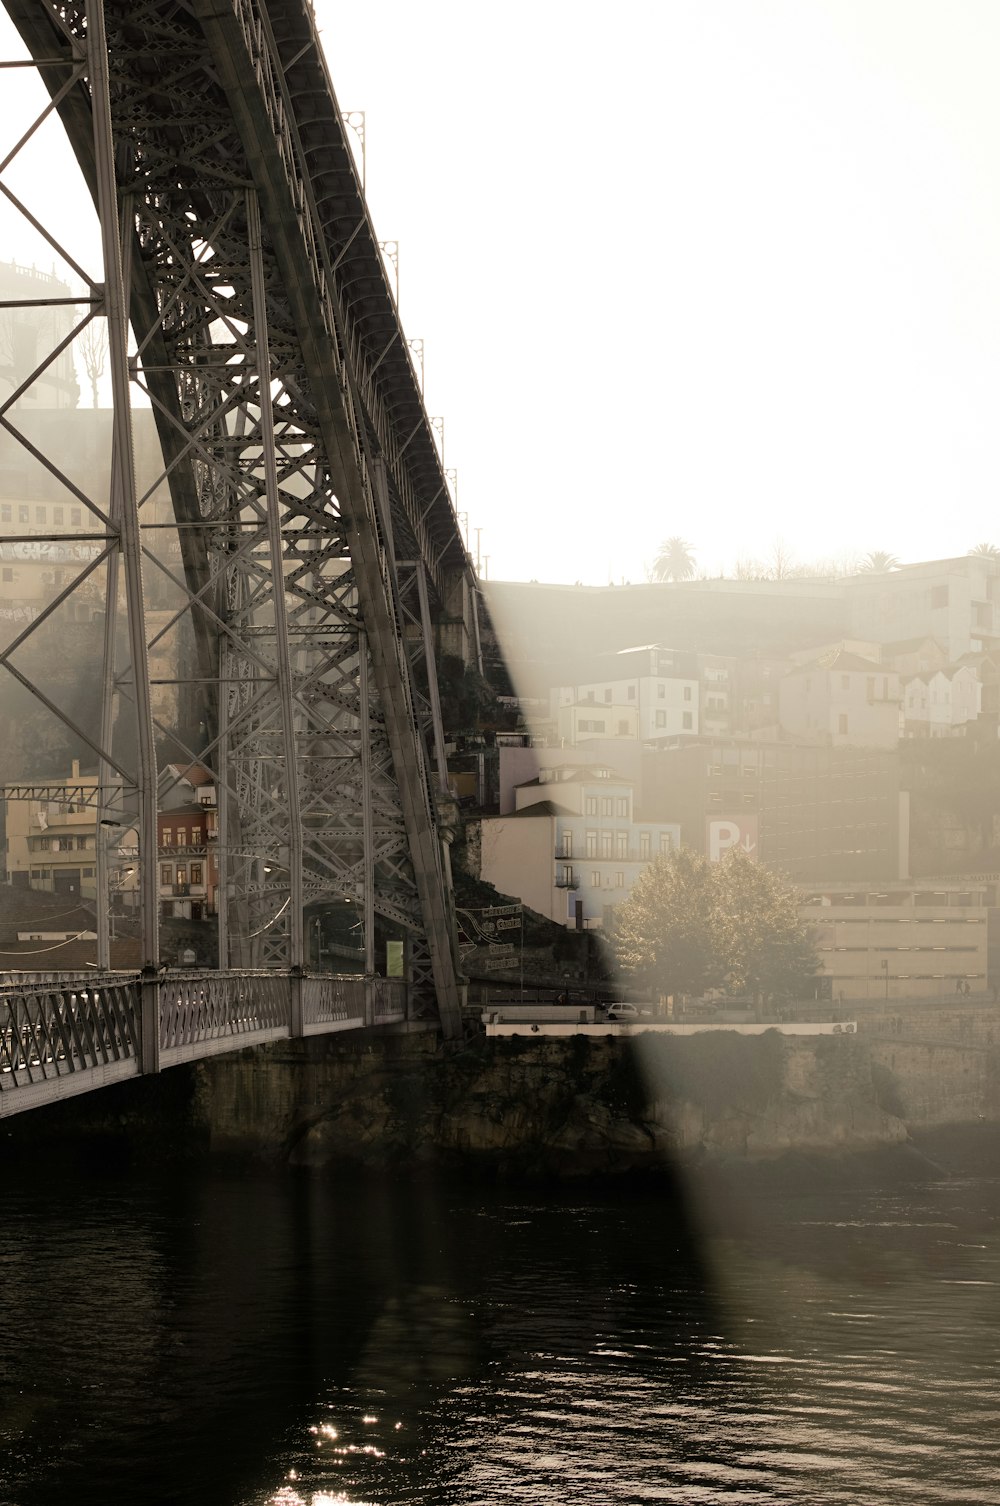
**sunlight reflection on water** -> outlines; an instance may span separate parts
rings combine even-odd
[[[673,1206],[652,1196],[514,1198],[397,1186],[336,1189],[318,1180],[205,1180],[200,1184],[99,1186],[46,1203],[35,1189],[10,1196],[0,1232],[0,1322],[5,1333],[30,1331],[31,1344],[0,1360],[0,1434],[0,1506],[138,1499],[148,1506],[199,1499],[221,1506],[593,1506],[647,1501],[762,1506],[778,1502],[918,1506],[934,1501],[1000,1506],[994,1459],[1000,1407],[1000,1316],[996,1311],[1000,1202],[995,1184],[934,1188],[893,1198],[871,1193],[762,1201],[751,1226],[713,1237],[707,1260],[683,1246]],[[122,1294],[96,1311],[75,1301],[79,1291]]]

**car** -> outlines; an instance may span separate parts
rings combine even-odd
[[[606,1018],[611,1021],[629,1021],[637,1019],[645,1012],[640,1010],[636,1005],[629,1003],[613,1003],[606,1007]]]

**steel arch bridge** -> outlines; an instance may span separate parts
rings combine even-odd
[[[137,832],[146,1022],[137,1052],[154,1069],[163,1031],[153,1026],[158,955],[157,734],[150,683],[151,638],[143,606],[152,580],[170,590],[195,651],[177,690],[204,732],[184,753],[211,767],[219,794],[219,973],[250,978],[265,969],[297,980],[305,965],[303,913],[309,904],[350,901],[363,921],[367,999],[354,1005],[353,1023],[377,1017],[376,929],[405,937],[409,991],[435,1004],[446,1038],[459,1034],[461,986],[447,851],[453,825],[434,661],[442,643],[470,661],[477,653],[476,582],[308,0],[3,0],[28,54],[4,65],[37,69],[98,212],[103,265],[83,267],[46,225],[45,208],[12,191],[4,177],[38,124],[26,119],[0,168],[0,191],[79,276],[71,334],[40,362],[36,374],[93,321],[106,321],[113,406],[110,496],[89,495],[67,476],[57,449],[44,455],[22,429],[17,402],[27,382],[0,403],[0,425],[81,502],[97,555],[0,654],[0,664],[71,728],[101,770],[97,792],[76,791],[104,825],[133,823]],[[18,657],[84,580],[104,590],[104,650],[92,718],[70,717]],[[137,494],[130,417],[134,393],[153,410],[177,547],[167,558],[147,524],[149,493]],[[97,840],[98,965],[107,967],[106,855]],[[72,1043],[76,1003],[50,1010],[53,1061]],[[45,799],[43,788],[23,785],[8,794]],[[91,1028],[121,1041],[121,1028],[91,1021]],[[11,1039],[25,1022],[16,1012],[7,1019]]]

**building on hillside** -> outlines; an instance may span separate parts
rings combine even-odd
[[[605,925],[614,907],[623,901],[642,870],[658,855],[679,846],[680,830],[676,823],[637,821],[634,816],[634,788],[606,765],[552,767],[516,789],[516,809],[502,816],[484,818],[481,824],[481,877],[504,893],[515,895],[536,911],[561,924],[580,929]]]
[[[800,916],[814,931],[821,963],[822,991],[835,1002],[867,1000],[889,1004],[894,1000],[957,996],[968,988],[971,995],[991,994],[995,978],[989,970],[990,925],[996,914],[996,882],[965,880],[924,880],[880,886],[853,883],[827,884],[803,889]]]
[[[784,732],[803,741],[834,746],[895,748],[900,734],[900,675],[870,660],[840,649],[827,656],[797,666],[781,679],[779,693],[779,719]]]
[[[865,657],[878,657],[881,663],[898,671],[903,679],[944,668],[949,664],[948,652],[937,639],[927,636],[919,636],[914,638],[883,643],[878,654],[869,654]]]
[[[53,800],[6,800],[5,864],[8,883],[92,901],[96,898],[96,849],[99,831],[108,844],[109,882],[115,887],[133,889],[136,869],[122,828],[100,830],[93,794],[99,787],[97,774],[81,774],[79,761],[74,760],[69,780],[52,780],[52,789],[63,793]],[[121,802],[113,795],[109,803],[117,805]]]
[[[169,811],[176,807],[192,804],[215,808],[217,803],[215,779],[211,771],[201,764],[189,764],[169,763],[160,770],[158,781],[158,806],[161,811]]]
[[[654,645],[620,651],[609,664],[609,679],[559,689],[553,693],[553,712],[559,738],[574,746],[593,738],[613,738],[627,740],[650,741],[686,734],[696,735],[699,729],[700,685],[696,655]]]
[[[159,898],[162,919],[203,920],[216,913],[218,870],[216,811],[214,805],[192,803],[161,810],[158,815]]]
[[[1000,643],[1000,561],[983,556],[969,555],[956,558],[915,563],[884,573],[860,574],[844,582],[852,633],[886,644],[916,637],[933,637],[946,649],[948,662],[956,662],[964,653],[984,651]]]
[[[944,737],[964,734],[968,725],[978,718],[981,707],[981,685],[977,671],[971,663],[924,672],[904,681],[902,690],[903,704],[903,727],[905,736]]]
[[[909,873],[909,810],[907,794],[900,787],[899,750],[764,743],[747,739],[704,739],[642,750],[639,818],[678,822],[683,844],[714,860],[736,845],[796,881],[811,878],[874,880],[902,878]]]

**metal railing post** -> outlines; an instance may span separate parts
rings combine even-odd
[[[140,1071],[144,1074],[158,1073],[160,1068],[160,978],[157,969],[145,967],[140,978],[139,1025],[139,1053]]]
[[[293,965],[290,970],[289,978],[290,996],[290,1038],[301,1038],[304,1033],[304,1002],[303,997],[304,971],[301,966]]]

